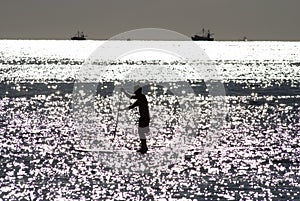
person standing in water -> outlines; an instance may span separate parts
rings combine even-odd
[[[127,97],[132,99],[136,99],[136,101],[126,109],[132,109],[136,107],[138,107],[140,116],[138,124],[138,132],[141,144],[141,146],[139,150],[136,151],[142,153],[140,154],[145,154],[148,150],[147,144],[146,141],[146,135],[149,131],[150,116],[149,112],[148,103],[146,96],[142,93],[142,88],[138,85],[134,87],[134,95],[132,95],[128,93],[122,88],[121,90]]]

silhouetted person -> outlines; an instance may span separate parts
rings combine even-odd
[[[136,101],[130,106],[126,109],[132,109],[136,107],[140,108],[139,109],[140,119],[139,117],[138,131],[141,143],[141,146],[139,150],[136,151],[139,152],[143,154],[147,152],[148,150],[146,140],[146,133],[150,132],[149,131],[149,127],[150,117],[149,113],[148,102],[146,97],[143,93],[142,95],[142,88],[138,85],[134,87],[134,95],[131,95],[128,93],[122,88],[121,91],[124,92],[127,97],[132,99],[136,99]]]

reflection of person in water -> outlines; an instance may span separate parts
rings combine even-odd
[[[122,88],[121,91],[124,92],[127,97],[132,99],[136,99],[136,101],[130,106],[126,109],[133,109],[133,108],[138,106],[140,116],[138,126],[138,131],[141,143],[141,148],[138,150],[137,151],[143,154],[147,152],[148,150],[146,142],[146,135],[149,131],[149,127],[150,117],[149,113],[148,102],[146,97],[143,93],[142,95],[142,88],[138,85],[134,87],[134,95],[131,95],[128,93]]]

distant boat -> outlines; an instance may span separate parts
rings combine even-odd
[[[241,39],[238,40],[241,41],[247,42],[248,40],[249,39],[245,36]]]
[[[201,35],[197,34],[191,37],[192,40],[195,41],[214,41],[214,38],[211,36],[215,35],[209,31],[211,30],[207,30],[207,31],[204,29],[202,29],[202,33]]]
[[[86,34],[85,36],[83,32],[80,33],[79,31],[76,33],[78,34],[72,37],[71,36],[71,40],[86,40]]]

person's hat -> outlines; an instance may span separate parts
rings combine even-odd
[[[134,92],[137,92],[138,91],[143,89],[138,85],[135,85],[134,88]]]

